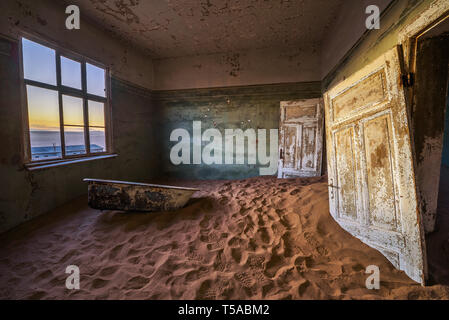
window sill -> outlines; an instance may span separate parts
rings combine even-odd
[[[25,164],[25,168],[30,171],[45,169],[55,167],[63,166],[75,163],[98,160],[113,158],[117,157],[119,155],[115,154],[109,154],[105,155],[99,155],[87,157],[77,158],[71,159],[55,160],[51,160],[43,162],[35,163],[29,163]]]

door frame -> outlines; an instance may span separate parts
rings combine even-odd
[[[401,29],[398,35],[398,44],[403,46],[404,61],[405,65],[404,64],[405,71],[413,73],[416,67],[415,62],[418,39],[440,23],[449,18],[449,2],[447,1],[436,0],[412,22]]]
[[[416,174],[418,171],[418,164],[417,160],[419,155],[417,153],[415,143],[415,134],[413,128],[413,110],[415,103],[415,97],[417,94],[417,87],[414,85],[416,72],[418,72],[416,62],[417,64],[418,45],[420,38],[424,36],[434,28],[443,22],[449,19],[449,1],[434,0],[427,9],[420,13],[418,17],[410,23],[400,29],[398,36],[398,44],[402,46],[403,50],[404,64],[404,71],[409,81],[412,81],[406,88],[407,107],[410,121],[410,135],[412,143],[413,164]],[[422,212],[422,204],[425,199],[423,198],[418,181],[416,181],[417,195],[419,203],[420,217],[423,221],[426,217],[425,212]],[[434,228],[427,226],[424,231],[423,236],[425,236],[426,232],[431,232]]]

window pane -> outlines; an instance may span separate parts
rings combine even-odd
[[[89,100],[88,103],[89,126],[97,126],[104,127],[104,103]]]
[[[77,125],[84,126],[83,105],[83,99],[71,96],[64,95],[62,96],[63,102],[63,109],[64,125]]]
[[[90,152],[92,153],[105,152],[106,150],[105,134],[105,130],[101,128],[89,128],[90,140]]]
[[[66,86],[71,87],[82,90],[81,81],[81,63],[75,61],[61,56],[61,83]]]
[[[88,63],[86,63],[87,83],[87,91],[89,94],[98,95],[96,96],[106,97],[105,88],[105,70],[101,68],[92,65]]]
[[[27,85],[27,96],[31,146],[32,160],[39,160],[56,158],[61,157],[60,124],[59,119],[59,110],[58,95],[57,91],[39,88],[34,86]]]
[[[78,127],[64,126],[65,146],[65,151],[67,156],[71,155],[84,154],[86,153],[85,142],[84,127]]]
[[[22,39],[23,59],[24,76],[26,80],[27,79],[42,82],[49,84],[56,85],[56,71],[55,52],[54,50],[24,38]]]

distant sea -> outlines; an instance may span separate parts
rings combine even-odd
[[[30,130],[31,147],[61,146],[60,137],[60,131]],[[84,144],[84,132],[69,131],[65,131],[65,143],[67,146],[72,145],[80,145]],[[104,148],[105,148],[105,139],[104,132],[100,131],[90,131],[90,143],[95,144]]]

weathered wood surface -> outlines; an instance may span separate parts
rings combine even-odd
[[[280,121],[279,126],[280,130],[279,141],[279,151],[278,176],[279,178],[320,176],[322,171],[322,153],[323,131],[323,106],[322,99],[305,99],[307,100],[287,101],[282,101],[280,107]]]
[[[403,48],[405,69],[409,72],[415,72],[414,68],[415,56],[415,48],[418,37],[423,34],[423,32],[428,30],[434,27],[434,24],[439,22],[443,19],[446,18],[449,11],[449,1],[445,0],[434,0],[428,7],[428,8],[421,13],[409,24],[404,25],[399,32],[398,37],[398,42]]]
[[[420,206],[424,227],[427,233],[433,232],[435,228],[440,174],[440,169],[443,135],[443,127],[445,96],[446,89],[447,43],[443,40],[430,41],[429,36],[437,30],[449,20],[449,1],[441,0],[435,0],[412,21],[401,28],[398,35],[398,41],[403,47],[405,70],[416,75],[415,85],[408,88],[409,101],[413,104],[409,107],[412,112],[412,129],[414,136],[417,187],[420,201]]]
[[[200,189],[140,183],[110,180],[92,179],[84,179],[88,184],[88,205],[92,208],[102,210],[144,211],[152,212],[155,211],[167,211],[179,209],[185,205],[193,194]]]
[[[404,270],[409,277],[418,282],[424,283],[426,271],[425,248],[422,223],[419,214],[408,119],[404,90],[401,81],[402,73],[399,48],[395,47],[382,56],[353,75],[329,90],[325,95],[325,107],[329,184],[330,211],[335,220],[347,231],[381,252],[400,270]]]

